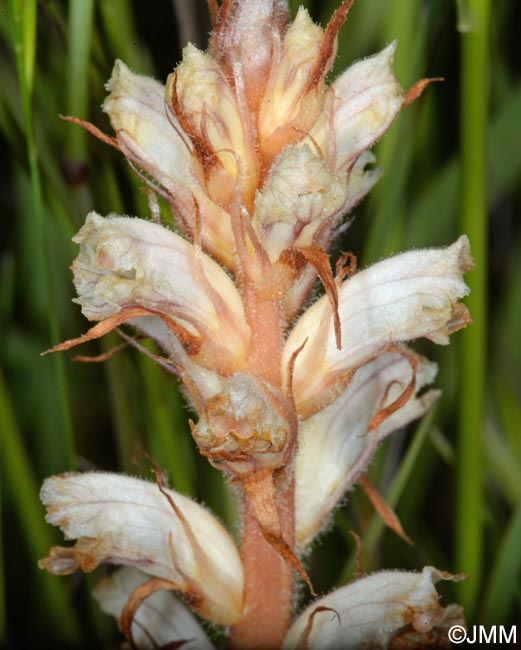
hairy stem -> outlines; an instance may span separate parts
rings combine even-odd
[[[294,583],[292,567],[264,537],[250,500],[244,496],[243,501],[241,554],[245,573],[244,616],[240,623],[231,630],[230,647],[236,649],[250,649],[267,650],[280,648],[291,619]],[[246,316],[252,330],[252,337],[250,353],[250,366],[252,372],[279,388],[281,380],[280,364],[283,334],[280,303],[265,297],[274,294],[265,287],[259,291],[252,282],[243,284],[243,294]],[[277,470],[277,476],[273,478],[276,495],[276,509],[279,515],[281,531],[285,542],[293,549],[295,541],[294,501],[294,483],[292,475],[285,469]]]
[[[245,574],[245,614],[240,623],[232,629],[230,647],[234,649],[268,650],[280,648],[290,622],[293,598],[293,570],[289,563],[265,540],[247,499],[243,499],[242,540],[241,552]],[[294,507],[293,503],[294,491],[293,481],[289,480],[284,489],[279,489],[279,512],[286,514],[282,521],[286,542],[290,535],[294,539]]]

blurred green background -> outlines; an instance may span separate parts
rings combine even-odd
[[[407,431],[396,434],[381,449],[371,471],[372,480],[395,509],[415,544],[412,548],[383,527],[361,489],[354,489],[310,557],[311,577],[320,592],[353,579],[353,529],[363,538],[365,570],[396,568],[417,570],[426,564],[471,576],[462,586],[444,588],[444,597],[464,603],[469,622],[483,625],[520,623],[521,597],[521,288],[521,190],[521,46],[518,38],[521,4],[512,0],[494,3],[493,12],[486,0],[357,0],[341,33],[336,72],[398,38],[395,72],[405,89],[423,76],[445,77],[408,108],[375,150],[385,173],[370,197],[356,209],[357,219],[332,251],[353,250],[361,266],[407,248],[448,244],[464,231],[469,235],[477,267],[467,277],[473,293],[468,301],[475,325],[453,336],[450,347],[415,346],[439,363],[442,397],[435,411]],[[209,27],[204,0],[140,2],[136,0],[1,0],[0,5],[0,133],[1,143],[0,336],[1,521],[0,552],[0,647],[108,648],[120,637],[114,624],[98,612],[89,595],[93,576],[52,577],[37,570],[36,563],[62,536],[45,523],[37,492],[44,476],[66,470],[95,468],[151,476],[148,467],[132,465],[131,456],[138,449],[149,450],[168,471],[172,487],[202,500],[233,526],[234,504],[221,475],[197,454],[187,428],[185,406],[173,377],[130,348],[97,365],[72,363],[74,352],[40,357],[41,352],[57,342],[83,333],[88,325],[75,304],[69,266],[77,251],[71,240],[90,209],[148,217],[147,197],[122,156],[58,116],[66,113],[88,120],[110,134],[108,122],[100,107],[115,57],[124,60],[132,69],[163,80],[181,58],[181,45],[189,39],[204,47]],[[324,25],[339,1],[294,2],[291,9],[305,3],[314,18]],[[81,350],[82,355],[106,352],[121,341],[116,334]]]

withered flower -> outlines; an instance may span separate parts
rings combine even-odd
[[[362,579],[314,603],[291,627],[295,571],[312,587],[300,557],[326,523],[337,503],[364,472],[382,438],[426,412],[439,391],[419,392],[434,380],[437,367],[404,345],[420,336],[445,345],[450,334],[471,321],[460,300],[468,292],[461,275],[473,265],[466,236],[449,247],[400,254],[357,273],[354,255],[345,255],[332,272],[327,251],[344,216],[365,196],[380,176],[370,150],[406,105],[422,91],[425,80],[404,94],[392,71],[394,43],[375,56],[354,64],[329,86],[325,81],[335,56],[338,33],[353,2],[346,0],[322,30],[301,7],[292,23],[283,0],[209,0],[214,28],[206,53],[189,44],[165,86],[130,71],[121,61],[116,62],[104,106],[116,134],[109,138],[88,123],[82,125],[120,150],[151,190],[170,203],[180,235],[153,221],[92,213],[74,240],[81,246],[73,268],[79,303],[87,319],[99,322],[85,334],[54,349],[63,349],[96,338],[126,322],[155,341],[165,351],[160,363],[177,374],[197,415],[191,431],[201,453],[227,474],[243,496],[241,557],[229,535],[214,517],[191,500],[162,486],[122,476],[98,473],[68,474],[47,479],[41,492],[50,521],[78,542],[71,548],[57,548],[40,564],[55,574],[94,569],[100,563],[128,565],[96,590],[103,609],[119,618],[123,631],[138,648],[193,638],[206,648],[211,644],[183,605],[158,589],[175,589],[198,614],[231,628],[231,643],[234,648],[335,647],[338,630],[353,637],[350,647],[385,647],[396,632],[409,623],[420,637],[443,625],[449,614],[438,605],[433,584],[452,577],[427,567],[422,574],[384,573]],[[317,275],[325,288],[325,295],[301,314]],[[342,622],[329,624],[332,609]],[[382,620],[377,632],[371,622]]]

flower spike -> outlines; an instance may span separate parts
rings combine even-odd
[[[436,640],[451,619],[459,620],[460,610],[441,610],[433,585],[438,579],[456,579],[429,567],[422,574],[384,573],[364,578],[315,602],[291,625],[297,577],[313,587],[301,557],[326,525],[339,501],[359,480],[388,524],[400,533],[399,523],[364,475],[379,445],[394,430],[423,415],[440,395],[438,390],[424,390],[435,378],[437,367],[405,346],[418,337],[445,345],[450,334],[471,322],[461,299],[469,292],[462,275],[473,266],[466,236],[448,247],[400,254],[358,272],[353,253],[342,255],[333,274],[328,250],[334,238],[350,224],[343,219],[366,195],[381,175],[371,148],[430,81],[422,80],[405,93],[393,73],[394,41],[374,56],[358,61],[329,84],[325,78],[333,66],[339,32],[354,1],[343,0],[323,30],[302,7],[291,22],[286,0],[208,0],[213,30],[206,52],[188,43],[165,85],[131,71],[116,60],[103,106],[115,133],[107,137],[94,126],[69,117],[122,153],[146,186],[152,221],[91,212],[74,240],[81,247],[72,267],[79,303],[85,316],[96,324],[85,334],[53,348],[60,351],[98,337],[125,323],[138,330],[137,337],[120,332],[124,340],[176,375],[195,413],[189,423],[196,446],[213,466],[225,472],[242,499],[240,552],[219,522],[196,502],[164,487],[159,471],[157,485],[125,476],[95,473],[59,475],[46,479],[41,492],[48,519],[76,543],[69,548],[55,547],[39,565],[54,573],[94,570],[101,563],[126,565],[97,591],[102,608],[116,616],[131,646],[138,648],[179,647],[192,641],[207,649],[211,645],[195,620],[169,593],[177,590],[192,611],[230,629],[230,648],[387,647],[397,639],[408,647]],[[317,277],[326,293],[305,309]],[[174,231],[161,224],[164,205],[173,212]],[[159,355],[139,341],[148,336],[162,349]],[[160,618],[163,611],[173,618],[171,626]]]

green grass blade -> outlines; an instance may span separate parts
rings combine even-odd
[[[413,201],[409,213],[404,242],[406,248],[436,244],[446,244],[456,235],[456,229],[461,170],[460,162],[455,157],[446,164],[418,194]],[[488,142],[488,205],[493,205],[506,193],[516,187],[521,171],[521,130],[516,127],[521,113],[521,85],[513,87],[504,103],[493,117],[490,127]]]
[[[149,54],[140,43],[135,24],[131,6],[126,0],[100,0],[98,5],[113,57],[122,59],[131,69],[142,74],[153,74],[153,65]]]
[[[67,73],[67,114],[84,119],[88,116],[89,97],[88,69],[92,28],[93,9],[94,5],[93,0],[69,0],[69,53]],[[82,162],[86,159],[86,144],[88,135],[84,129],[75,128],[70,130],[66,143],[66,154],[71,163]]]
[[[27,78],[27,59],[34,55],[32,47],[35,47],[35,31],[31,32],[34,40],[27,53],[24,48],[29,37],[26,32],[32,28],[32,19],[29,18],[23,21],[24,30],[16,23],[17,15],[22,15],[26,11],[31,11],[32,2],[22,3],[12,0],[14,19],[14,45],[19,75],[23,72],[19,79],[22,99],[26,145],[31,191],[31,211],[22,216],[27,222],[27,228],[35,245],[35,255],[32,261],[35,275],[42,280],[43,302],[47,306],[45,314],[51,346],[59,341],[59,330],[55,312],[51,307],[54,303],[45,220],[41,178],[39,166],[39,153],[34,134],[34,117],[32,109],[32,78]],[[74,439],[69,403],[68,389],[63,357],[55,354],[53,360],[56,385],[59,387],[58,394],[62,423],[62,429],[59,433],[67,454],[71,469],[75,464]]]
[[[11,9],[15,54],[16,54],[18,71],[23,91],[26,95],[24,98],[25,110],[27,114],[28,109],[27,105],[33,90],[36,49],[37,4],[36,0],[10,0]]]
[[[6,600],[5,573],[4,568],[5,562],[3,544],[4,535],[3,524],[3,510],[2,506],[3,502],[3,485],[0,475],[0,647],[4,646],[6,642],[7,623]]]
[[[375,148],[378,165],[383,168],[384,174],[372,192],[369,198],[371,221],[365,244],[363,258],[365,262],[372,262],[383,256],[387,256],[400,250],[405,225],[407,185],[413,154],[412,126],[414,119],[414,107],[411,107],[399,116],[397,121]],[[420,19],[420,3],[416,0],[412,0],[406,3],[400,2],[388,3],[382,41],[386,43],[396,39],[398,43],[394,66],[395,75],[406,89],[423,72],[425,52],[425,22]]]
[[[39,490],[23,445],[3,376],[0,374],[0,399],[1,451],[0,455],[2,482],[8,488],[10,497],[13,502],[24,533],[24,542],[28,547],[31,560],[36,575],[36,561],[47,554],[53,540],[50,534],[50,529],[45,522],[43,508],[38,497]],[[62,638],[71,643],[78,640],[78,630],[76,621],[70,609],[64,590],[64,585],[58,578],[42,573],[36,576],[39,582],[40,598],[40,607],[47,611],[50,620],[60,624]]]
[[[490,7],[489,0],[468,0],[468,7],[474,20],[472,30],[462,35],[461,82],[461,154],[462,158],[461,181],[461,230],[469,235],[476,268],[468,277],[471,294],[467,303],[475,324],[463,333],[460,340],[461,363],[460,380],[458,471],[456,538],[457,570],[469,574],[469,579],[458,585],[462,604],[465,608],[468,620],[473,620],[481,583],[483,545],[482,514],[482,444],[485,397],[486,362],[487,302],[486,280],[487,276],[487,202],[486,179],[486,144],[489,98],[488,94],[489,76],[488,64]]]
[[[492,568],[490,581],[487,587],[483,615],[479,620],[487,626],[498,625],[508,622],[515,605],[516,600],[519,602],[521,578],[521,502],[518,501],[517,506],[514,511],[497,552],[495,561]]]
[[[485,460],[485,466],[489,478],[493,480],[497,488],[501,491],[504,498],[514,507],[521,501],[521,461],[517,458],[508,442],[492,424],[488,421],[485,431],[485,435],[483,441],[483,445]],[[519,437],[519,428],[516,433]]]

